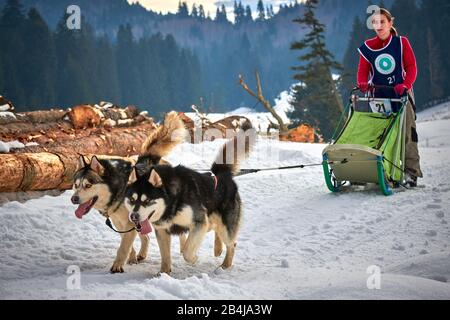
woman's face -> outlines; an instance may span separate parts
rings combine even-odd
[[[385,15],[381,14],[375,14],[372,19],[372,25],[379,38],[383,40],[387,39],[390,35],[391,29],[393,25],[393,22],[388,20],[388,19]]]

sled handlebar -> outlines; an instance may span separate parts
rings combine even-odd
[[[401,97],[399,98],[385,98],[365,97],[360,97],[354,93],[358,91],[361,89],[357,86],[356,86],[352,89],[351,94],[351,100],[354,101],[370,102],[373,101],[380,102],[388,100],[392,102],[398,102],[403,103],[408,96],[408,94],[407,93]],[[375,85],[371,84],[369,87],[369,91],[375,89],[384,89],[395,90],[394,87],[390,86],[380,85]]]
[[[359,97],[355,96],[354,99],[356,101],[367,102],[371,102],[373,101],[378,102],[382,102],[388,100],[392,102],[398,102],[400,103],[404,102],[404,99],[396,98],[373,98]]]
[[[368,91],[376,89],[386,89],[390,90],[395,91],[395,87],[393,86],[379,85],[369,84],[368,89]],[[361,89],[357,86],[356,86],[352,89],[351,93],[353,94],[356,90],[357,91]],[[406,92],[405,97],[407,94]]]

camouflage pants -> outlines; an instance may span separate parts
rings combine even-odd
[[[405,172],[414,176],[423,178],[423,175],[420,166],[420,159],[418,147],[418,136],[416,128],[416,116],[412,106],[411,102],[408,102],[405,112],[406,112],[406,118],[405,123],[406,127],[405,148]]]

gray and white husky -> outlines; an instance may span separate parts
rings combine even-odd
[[[161,255],[161,273],[171,273],[170,235],[189,232],[183,251],[183,258],[192,265],[196,262],[199,248],[207,232],[214,229],[216,235],[214,254],[218,257],[222,251],[222,243],[226,248],[226,255],[221,266],[224,270],[231,267],[233,260],[238,233],[242,218],[242,205],[237,186],[232,175],[238,171],[239,163],[248,156],[251,146],[254,142],[254,130],[249,128],[249,124],[232,139],[225,144],[211,167],[211,173],[203,174],[183,166],[157,165],[152,167],[150,171],[143,174],[136,173],[136,180],[127,187],[124,204],[129,212],[130,221],[134,223],[142,236],[152,231],[152,224],[155,229]],[[243,142],[244,147],[238,148],[238,142]],[[233,152],[231,161],[226,161],[231,158],[229,152]]]

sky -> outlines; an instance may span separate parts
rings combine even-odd
[[[165,13],[170,12],[174,13],[177,11],[179,0],[128,0],[129,3],[138,2],[145,7],[152,10],[152,11]],[[234,0],[223,1],[213,0],[182,0],[187,3],[190,11],[194,3],[198,5],[202,4],[205,9],[206,13],[210,12],[212,18],[215,16],[217,6],[225,5],[227,9],[227,12],[233,12]],[[272,4],[276,13],[280,4],[287,4],[295,0],[263,0],[264,5]],[[249,5],[252,7],[252,11],[256,11],[256,5],[259,0],[240,0],[244,6]]]

